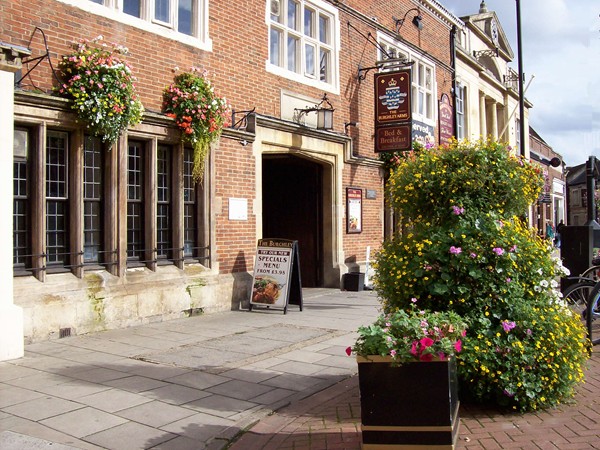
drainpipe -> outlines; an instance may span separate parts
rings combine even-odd
[[[453,134],[456,139],[457,137],[458,128],[457,125],[457,120],[458,118],[456,105],[457,103],[456,76],[456,44],[455,40],[457,31],[456,25],[453,25],[450,34],[451,67],[453,72],[452,75],[452,92],[454,112],[453,129]]]

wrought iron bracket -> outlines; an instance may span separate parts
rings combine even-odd
[[[497,47],[494,49],[479,50],[475,50],[471,53],[473,53],[473,57],[478,60],[483,56],[494,57],[498,57],[499,55],[499,48]]]
[[[49,49],[46,36],[43,30],[39,27],[35,27],[31,35],[27,45],[27,49],[30,50],[31,46],[31,43],[36,32],[39,31],[42,36],[44,44],[45,52],[43,55],[25,60],[22,61],[22,65],[35,62],[35,63],[25,74],[15,81],[15,86],[20,86],[21,82],[25,78],[45,59],[47,59],[51,69],[54,77],[60,86],[61,82],[56,73],[51,61]],[[35,85],[32,86],[36,87]]]
[[[399,69],[412,66],[416,61],[409,61],[404,58],[390,58],[383,60],[375,62],[375,66],[367,67],[361,67],[360,63],[358,66],[357,80],[360,82],[363,81],[370,70],[377,69],[385,68],[389,70]]]

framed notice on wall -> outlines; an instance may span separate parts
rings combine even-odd
[[[362,189],[356,188],[346,188],[346,211],[347,233],[362,233]]]

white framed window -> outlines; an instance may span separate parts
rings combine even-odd
[[[208,37],[208,0],[57,0],[101,16],[120,22],[175,40],[207,50],[212,50],[212,44]]]
[[[463,84],[457,83],[456,88],[455,104],[456,112],[457,134],[456,138],[459,140],[467,138],[467,121],[465,113],[466,88]]]
[[[435,100],[436,96],[435,67],[433,63],[425,59],[420,55],[402,46],[387,39],[387,36],[381,35],[378,40],[380,47],[378,60],[382,61],[389,58],[403,58],[409,61],[413,61],[412,68],[412,81],[411,94],[413,119],[422,122],[435,126],[436,115]]]
[[[267,70],[278,75],[333,92],[337,92],[339,88],[338,52],[340,45],[338,11],[321,0],[267,0],[267,24],[269,28],[269,58],[266,66]]]

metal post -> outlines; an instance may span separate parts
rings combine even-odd
[[[521,23],[520,0],[516,0],[517,26],[517,36],[518,58],[518,74],[519,98],[520,142],[520,152],[522,156],[525,156],[525,135],[526,137],[525,128],[524,98],[523,80],[524,76],[523,69],[522,46],[521,33]]]

